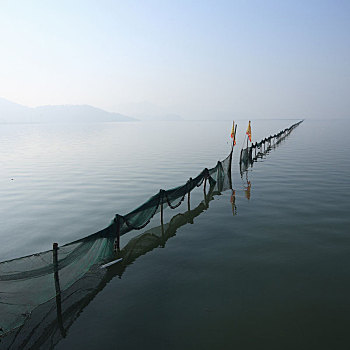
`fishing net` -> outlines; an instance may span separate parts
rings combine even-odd
[[[87,237],[54,249],[24,257],[6,261],[0,263],[0,335],[4,335],[24,324],[31,316],[34,309],[56,298],[57,308],[62,306],[62,299],[64,292],[68,290],[96,267],[115,258],[114,243],[117,238],[117,248],[119,248],[119,237],[132,230],[139,230],[145,227],[156,213],[163,210],[167,207],[173,209],[179,206],[186,196],[197,187],[208,184],[210,191],[222,191],[224,187],[229,185],[228,175],[230,170],[232,159],[232,150],[228,157],[211,169],[205,169],[195,178],[191,178],[183,185],[167,190],[161,190],[140,206],[131,212],[123,216],[118,214],[108,227]]]
[[[0,348],[9,350],[12,349],[30,350],[39,349],[52,349],[61,339],[65,337],[68,330],[84,308],[105,285],[106,271],[106,269],[102,269],[97,265],[93,265],[87,273],[59,295],[59,305],[56,298],[51,299],[35,308],[30,315],[21,326],[8,333],[1,339]],[[38,287],[36,289],[38,293]]]
[[[287,128],[283,130],[278,133],[265,138],[259,142],[252,143],[252,145],[245,148],[241,150],[240,159],[240,165],[241,171],[245,169],[257,159],[266,153],[272,147],[279,144],[283,140],[300,124],[304,121],[300,121]]]
[[[137,258],[159,246],[164,246],[167,240],[174,235],[179,227],[193,221],[194,218],[208,208],[209,202],[214,195],[232,187],[231,173],[232,150],[228,157],[210,169],[205,169],[194,178],[190,178],[184,185],[167,190],[161,190],[140,206],[124,216],[118,214],[106,228],[89,236],[55,249],[0,263],[0,327],[1,345],[8,349],[28,349],[51,348],[65,335],[67,330],[82,310],[113,276],[122,274],[125,268]],[[140,230],[146,226],[154,215],[168,207],[176,209],[192,191],[199,186],[204,186],[204,199],[196,208],[174,216],[169,223],[156,227],[130,240],[127,245],[116,253],[114,249],[116,239],[132,230]],[[251,159],[253,150],[262,150],[266,143],[279,143],[297,124],[242,151],[240,161]],[[124,260],[109,270],[100,267],[104,263],[120,257]]]
[[[108,269],[100,268],[99,264],[94,265],[79,279],[68,288],[60,293],[58,300],[54,298],[35,308],[22,326],[17,328],[2,339],[1,348],[8,349],[51,349],[66,335],[69,328],[82,311],[90,302],[105,286],[110,280],[116,276],[122,276],[126,268],[141,256],[159,247],[164,247],[166,243],[170,238],[175,236],[177,230],[188,223],[193,223],[193,220],[209,208],[209,204],[216,194],[220,194],[215,184],[210,186],[208,192],[204,194],[204,199],[193,210],[187,210],[183,213],[176,214],[168,223],[152,228],[133,238],[122,248],[118,255],[122,260],[120,263],[112,266]],[[60,304],[60,313],[58,316],[58,301]],[[222,190],[224,191],[229,188],[224,186]],[[230,181],[222,181],[227,185]],[[227,173],[224,178],[228,177]]]
[[[126,262],[135,258],[144,251],[153,246],[164,244],[164,239],[174,234],[174,227],[193,219],[196,212],[188,210],[185,214],[175,216],[169,224],[163,225],[159,229],[130,241],[128,248],[120,251],[119,244],[120,237],[130,231],[143,229],[157,212],[161,212],[167,208],[176,209],[196,187],[202,186],[209,191],[207,196],[213,193],[219,193],[228,188],[232,188],[231,174],[232,156],[232,150],[228,157],[218,162],[216,166],[210,169],[205,168],[202,172],[182,185],[168,190],[161,190],[136,209],[125,215],[116,215],[109,226],[98,232],[58,248],[24,257],[6,261],[0,263],[0,337],[12,333],[7,339],[19,339],[14,334],[29,332],[31,341],[42,342],[34,339],[30,330],[43,328],[52,329],[52,337],[50,341],[55,342],[55,327],[51,325],[50,320],[61,318],[60,326],[62,335],[62,330],[75,316],[73,305],[77,304],[93,292],[102,281],[101,265],[118,257],[123,256]],[[260,149],[268,144],[281,142],[300,122],[292,126],[241,151],[240,164],[246,164],[251,159],[253,150]],[[37,320],[34,316],[34,309],[38,315],[47,315],[44,322],[39,316]],[[200,213],[207,204],[203,203],[195,209]],[[57,316],[51,315],[54,309]],[[162,232],[161,238],[158,232]],[[117,256],[114,247],[118,252]]]
[[[59,290],[56,286],[54,277],[55,269],[59,271],[59,284],[60,290],[64,290],[68,288],[76,281],[80,278],[95,264],[103,260],[113,257],[113,237],[104,238],[97,236],[78,241],[61,247],[57,250],[58,266],[54,267],[52,250],[0,263],[0,300],[1,328],[5,333],[19,326],[29,317],[32,310],[37,306],[56,296]]]

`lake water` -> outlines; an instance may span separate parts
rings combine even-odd
[[[350,323],[350,185],[349,181],[350,165],[348,134],[350,123],[344,120],[306,120],[279,145],[241,176],[237,162],[248,121],[238,121],[238,138],[232,166],[233,187],[236,192],[236,216],[232,213],[231,189],[215,196],[207,209],[194,218],[193,224],[182,225],[164,247],[146,252],[120,272],[117,265],[109,270],[103,287],[80,308],[81,312],[74,316],[65,338],[52,343],[55,349],[194,349],[347,349],[350,339],[348,330]],[[229,154],[231,122],[192,122],[26,125],[0,125],[0,261],[50,249],[53,242],[64,244],[88,235],[107,226],[116,213],[126,214],[158,191],[181,185],[206,167],[210,168]],[[253,141],[258,141],[293,124],[297,120],[252,120]],[[168,222],[177,213],[186,212],[188,206],[184,204],[175,210],[165,209],[164,221]],[[201,190],[191,194],[191,206],[196,207],[204,197]],[[160,225],[157,214],[143,232]],[[131,232],[122,238],[122,246],[139,233]],[[250,195],[246,192],[250,181]]]

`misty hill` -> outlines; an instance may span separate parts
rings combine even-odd
[[[182,121],[183,119],[182,117],[176,114],[164,114],[158,115],[140,114],[135,114],[134,117],[141,121]]]
[[[136,119],[117,113],[108,112],[104,110],[88,105],[68,105],[44,106],[33,108],[28,107],[17,104],[2,98],[0,98],[0,123],[42,123],[65,122],[75,123],[76,122],[82,123],[97,122],[113,122],[136,121]]]
[[[121,104],[115,106],[117,110],[120,110],[121,112],[136,118],[137,119],[143,121],[180,121],[184,119],[178,114],[171,113],[165,108],[146,101],[141,102]]]
[[[104,110],[88,105],[59,105],[55,106],[41,106],[34,109],[38,118],[40,122],[48,121],[73,122],[110,122],[135,121],[136,119],[117,113],[108,112]]]

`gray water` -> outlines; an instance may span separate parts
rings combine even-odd
[[[238,139],[233,162],[233,186],[236,191],[236,215],[232,214],[231,191],[227,191],[210,202],[210,208],[194,219],[194,223],[182,226],[163,248],[153,250],[140,257],[127,267],[119,279],[111,268],[109,282],[84,308],[55,349],[138,349],[142,348],[171,349],[232,349],[347,349],[349,344],[350,306],[350,240],[349,197],[350,149],[347,139],[349,121],[306,120],[283,142],[240,177],[238,159],[247,122],[238,120]],[[54,241],[63,244],[88,235],[107,226],[116,213],[126,214],[160,190],[183,184],[206,167],[212,167],[229,153],[230,122],[176,122],[172,123],[143,123],[27,125],[2,125],[0,131],[0,239],[0,261],[49,249]],[[258,140],[293,124],[295,120],[252,121],[253,140]],[[165,222],[169,221],[175,213],[187,211],[185,204],[176,211],[165,210]],[[201,201],[203,195],[199,192],[190,197],[194,207]],[[159,217],[155,217],[143,231],[159,225]],[[250,199],[246,192],[248,180],[251,184]],[[122,237],[125,245],[134,232]]]

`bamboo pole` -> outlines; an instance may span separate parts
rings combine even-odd
[[[62,337],[66,337],[66,332],[63,325],[62,310],[61,293],[60,288],[58,268],[58,243],[53,243],[53,258],[54,278],[55,281],[56,299],[57,321],[59,326]]]
[[[164,212],[163,201],[164,195],[163,197],[164,192],[165,191],[161,190],[160,200],[161,202],[160,215],[161,221],[161,225],[162,237],[164,234],[164,214],[163,216]]]
[[[191,193],[190,187],[192,182],[192,178],[190,178],[188,184],[189,182],[188,197],[188,211],[190,211],[190,191]]]
[[[120,216],[117,214],[114,220],[114,221],[116,225],[116,237],[114,247],[114,251],[116,252],[120,252]]]

